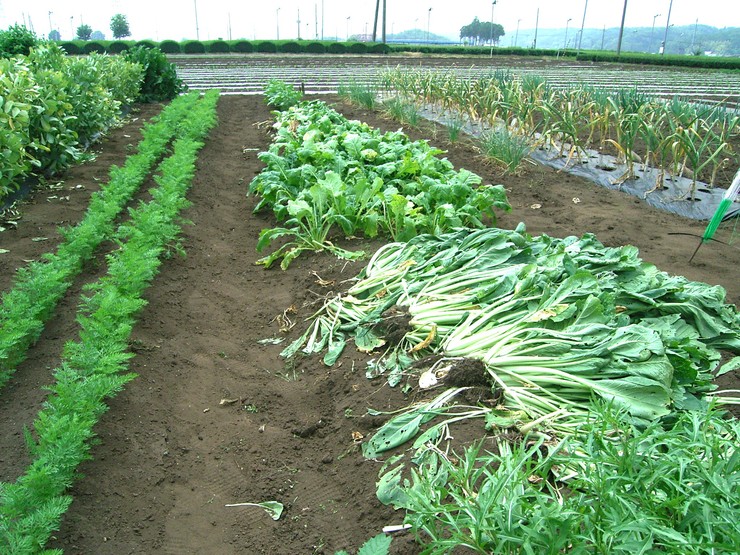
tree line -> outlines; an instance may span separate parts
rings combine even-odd
[[[481,45],[489,43],[494,44],[498,44],[500,38],[504,36],[505,32],[502,25],[491,22],[481,22],[477,16],[471,23],[460,28],[460,39],[464,42],[474,45]]]

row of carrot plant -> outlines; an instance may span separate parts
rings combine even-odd
[[[46,320],[53,314],[57,304],[101,243],[112,234],[116,219],[148,176],[154,165],[163,155],[197,101],[198,95],[194,93],[177,98],[153,121],[144,126],[142,139],[135,154],[129,156],[122,167],[112,166],[108,183],[92,196],[87,212],[80,223],[73,227],[62,230],[63,239],[56,252],[46,254],[41,261],[35,261],[19,269],[12,288],[2,295],[0,318],[0,389],[8,382],[17,367],[24,359],[28,348],[36,342],[43,330]]]
[[[373,461],[386,456],[376,488],[380,501],[406,510],[406,521],[427,554],[447,554],[464,547],[475,553],[730,553],[740,539],[736,498],[740,489],[740,426],[717,409],[716,402],[734,402],[712,386],[713,377],[740,367],[740,329],[740,312],[725,300],[725,290],[669,275],[642,261],[634,247],[605,247],[591,235],[561,239],[529,236],[522,225],[514,231],[489,228],[476,219],[455,222],[452,228],[416,225],[415,215],[433,216],[440,206],[451,206],[447,198],[429,212],[426,201],[455,188],[460,174],[446,173],[427,179],[428,152],[400,149],[397,134],[379,134],[316,103],[299,104],[277,114],[276,139],[268,152],[260,155],[268,167],[253,181],[252,190],[265,195],[257,207],[270,206],[295,236],[309,235],[303,221],[338,222],[347,234],[361,228],[333,206],[353,197],[388,199],[392,202],[370,211],[373,233],[395,202],[412,212],[382,231],[396,240],[380,248],[346,291],[329,295],[302,335],[281,353],[285,358],[322,354],[325,365],[334,366],[351,342],[357,351],[373,354],[366,370],[367,378],[385,378],[391,386],[401,385],[418,399],[407,408],[391,412],[387,423],[362,444],[363,455]],[[451,444],[458,424],[478,418],[482,423],[480,441]],[[274,85],[267,98],[291,96]],[[325,244],[306,241],[303,249],[322,250]],[[407,182],[414,194],[402,195]],[[263,237],[283,232],[265,230]]]
[[[49,387],[50,394],[36,420],[32,432],[27,434],[32,462],[26,471],[13,483],[0,483],[0,552],[26,554],[43,552],[45,546],[72,500],[65,492],[74,480],[77,466],[90,456],[90,440],[94,437],[93,426],[106,408],[105,399],[114,395],[133,377],[127,370],[129,336],[138,311],[147,303],[141,295],[157,274],[161,258],[177,240],[180,230],[177,214],[189,204],[185,197],[195,171],[195,161],[203,140],[216,120],[215,109],[218,98],[218,91],[209,91],[200,101],[187,103],[187,116],[176,125],[177,132],[171,155],[162,162],[155,177],[158,187],[151,191],[152,199],[149,203],[142,203],[130,213],[130,220],[106,236],[121,246],[107,257],[108,273],[91,287],[92,295],[81,300],[77,316],[81,328],[79,340],[65,345],[60,366],[54,372],[55,384]],[[138,176],[134,175],[130,179],[138,182]]]
[[[735,152],[731,144],[740,134],[740,113],[718,106],[697,105],[677,98],[667,101],[634,90],[611,92],[584,86],[565,88],[550,87],[544,79],[531,75],[516,77],[510,72],[498,71],[476,80],[463,79],[451,73],[444,74],[432,71],[409,71],[396,69],[384,72],[379,79],[381,88],[433,106],[448,114],[462,114],[474,122],[524,138],[534,145],[554,147],[560,155],[567,155],[569,159],[580,159],[590,147],[603,152],[609,149],[615,150],[628,169],[614,183],[620,183],[635,177],[635,164],[640,161],[658,169],[656,188],[663,187],[666,174],[677,175],[688,174],[693,178],[692,195],[700,175],[713,187],[720,169],[740,166],[740,153]],[[645,146],[639,157],[635,151],[638,141]]]

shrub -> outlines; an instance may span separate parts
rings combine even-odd
[[[277,48],[274,42],[270,41],[262,41],[256,44],[255,52],[268,53],[273,53],[277,52]]]
[[[359,42],[354,42],[349,44],[347,49],[349,53],[358,54],[363,54],[367,53],[367,44]]]
[[[15,24],[4,31],[0,31],[0,58],[6,58],[17,55],[28,55],[32,47],[36,46],[38,40],[33,32],[23,26]]]
[[[250,41],[240,40],[235,43],[232,49],[234,52],[245,53],[250,53],[254,51],[254,46]]]
[[[190,54],[200,54],[205,53],[205,48],[202,42],[198,41],[187,41],[182,45],[182,49],[183,53]]]
[[[208,51],[212,53],[229,53],[230,49],[229,45],[226,41],[220,40],[216,40],[211,43],[208,48]]]
[[[299,53],[302,49],[300,44],[294,41],[289,41],[280,45],[279,52],[290,53]]]
[[[114,54],[119,54],[124,51],[129,49],[130,45],[123,41],[112,41],[108,46],[108,52]]]
[[[135,43],[135,46],[147,48],[155,48],[158,46],[153,41],[149,40],[142,40]]]
[[[95,41],[91,41],[84,44],[82,51],[83,54],[90,54],[94,52],[97,53],[105,53],[106,51],[105,47],[101,44]]]
[[[390,52],[390,48],[388,44],[378,43],[373,43],[368,46],[368,52],[376,54],[386,54]]]
[[[328,53],[337,54],[343,54],[347,52],[347,48],[345,44],[340,42],[336,42],[328,45],[327,50]]]
[[[157,48],[151,49],[140,47],[134,47],[123,54],[128,61],[140,64],[144,69],[144,76],[138,100],[142,102],[148,102],[172,99],[185,89],[182,80],[178,78],[174,64],[170,63],[163,52]]]
[[[176,41],[172,40],[166,40],[159,43],[159,49],[163,52],[169,54],[177,54],[181,53],[181,48],[180,44]]]
[[[326,47],[323,43],[319,42],[309,42],[305,47],[305,52],[309,53],[318,54],[322,54],[326,52]]]
[[[67,42],[63,42],[58,45],[69,55],[78,55],[82,53],[80,46],[74,42],[69,41]]]

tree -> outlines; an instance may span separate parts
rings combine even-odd
[[[97,30],[92,33],[91,38],[93,40],[97,40],[95,41],[101,40],[105,40],[105,36],[101,31],[97,31]]]
[[[59,31],[57,30],[52,30],[48,35],[48,39],[52,41],[60,41],[61,39],[61,35]]]
[[[131,35],[128,22],[126,16],[122,14],[115,14],[111,19],[111,23],[110,27],[112,32],[115,39],[120,39]]]
[[[77,27],[76,34],[77,39],[85,41],[90,40],[93,31],[90,25],[83,24]]]
[[[463,40],[469,39],[472,44],[479,45],[487,42],[491,42],[493,30],[493,39],[494,43],[498,43],[499,39],[505,35],[503,27],[499,24],[494,24],[491,22],[481,22],[476,16],[470,24],[463,26],[460,30],[460,39]]]

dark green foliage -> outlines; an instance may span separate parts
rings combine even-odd
[[[181,48],[180,44],[176,41],[172,40],[167,40],[160,42],[159,47],[162,52],[169,54],[177,54],[181,53]]]
[[[182,46],[183,53],[190,54],[200,54],[205,53],[206,49],[202,42],[198,41],[186,41]]]
[[[136,41],[135,46],[137,46],[147,48],[156,48],[157,44],[154,42],[150,40],[142,40],[137,42]]]
[[[302,93],[289,84],[279,80],[271,79],[265,89],[265,96],[267,104],[272,107],[281,110],[286,110],[292,106],[294,106],[300,102],[302,97]]]
[[[63,42],[58,45],[69,55],[78,55],[82,53],[82,49],[78,44],[74,42],[69,41],[67,42]]]
[[[319,42],[309,42],[305,47],[305,52],[310,53],[317,54],[321,54],[326,53],[326,47],[323,43]]]
[[[101,53],[105,53],[106,51],[105,47],[101,44],[95,41],[90,41],[92,42],[88,42],[83,46],[82,51],[85,54],[89,54],[94,52]]]
[[[231,49],[235,52],[244,53],[250,53],[254,51],[254,45],[249,41],[242,40],[236,42]]]
[[[226,41],[220,40],[216,40],[211,43],[208,47],[208,51],[212,53],[229,53],[230,49],[229,45]]]
[[[77,27],[76,34],[76,39],[85,41],[90,40],[93,31],[91,26],[83,24]]]
[[[274,42],[270,41],[261,41],[256,44],[255,51],[262,53],[273,53],[277,52],[277,47]]]
[[[358,54],[366,54],[368,49],[366,44],[361,42],[355,42],[348,45],[347,49],[349,53]]]
[[[284,53],[299,53],[302,49],[300,44],[294,41],[288,41],[281,44],[279,50]]]
[[[144,76],[138,101],[149,102],[167,100],[174,98],[186,88],[177,75],[174,64],[170,63],[163,52],[156,48],[149,49],[139,46],[130,49],[123,54],[128,61],[139,63],[144,69]]]
[[[347,52],[347,48],[345,44],[346,43],[336,42],[328,45],[327,52],[331,54],[343,54]]]
[[[390,52],[390,48],[387,44],[379,43],[373,43],[368,45],[368,52],[376,54],[386,54]]]
[[[126,42],[122,41],[114,41],[109,44],[107,49],[109,53],[115,54],[119,54],[130,48],[130,44]]]
[[[32,47],[36,45],[38,41],[34,33],[29,30],[25,27],[20,25],[13,25],[4,31],[0,31],[0,57],[6,58],[17,55],[27,55]]]
[[[110,28],[113,34],[113,37],[116,39],[124,38],[131,35],[129,25],[126,16],[122,14],[115,14],[111,19],[110,24]]]

